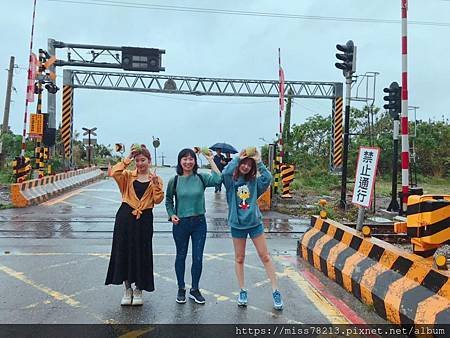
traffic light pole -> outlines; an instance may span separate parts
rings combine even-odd
[[[393,136],[393,144],[392,167],[392,184],[391,201],[387,209],[389,211],[399,212],[399,205],[397,199],[397,186],[398,164],[398,157],[399,129],[400,123],[398,114],[394,115],[393,127],[394,125]]]
[[[350,109],[350,104],[352,77],[351,73],[347,71],[346,76],[346,104],[345,108],[344,129],[343,152],[342,176],[341,185],[341,192],[340,207],[345,210],[346,207],[346,200],[347,168],[348,159],[349,137],[349,131]]]

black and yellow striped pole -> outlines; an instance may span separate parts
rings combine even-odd
[[[334,112],[332,130],[332,147],[331,158],[332,170],[341,169],[343,160],[343,97],[336,97],[333,103],[334,107]]]
[[[73,122],[73,87],[69,85],[63,85],[62,115],[61,136],[64,145],[65,165],[67,167],[71,167],[73,163],[72,150],[72,144]]]
[[[290,193],[290,185],[294,179],[294,169],[295,169],[294,165],[287,164],[283,164],[281,167],[281,173],[282,189],[282,193],[281,197],[284,198],[292,198],[292,196]]]
[[[280,172],[281,174],[280,168],[280,164],[281,158],[278,154],[275,156],[274,165],[274,194],[277,194],[279,190],[280,184]]]

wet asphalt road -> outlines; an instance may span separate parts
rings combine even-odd
[[[154,209],[154,229],[153,248],[156,291],[152,293],[144,293],[144,307],[123,307],[119,305],[122,292],[121,286],[105,286],[104,281],[110,252],[115,212],[120,205],[120,194],[113,180],[105,179],[40,205],[24,209],[0,210],[0,324],[11,323],[88,323],[185,324],[252,323],[256,324],[349,323],[357,319],[369,323],[384,323],[384,321],[338,286],[296,258],[296,242],[308,225],[310,220],[294,218],[272,212],[265,213],[264,219],[270,251],[276,266],[280,289],[284,297],[285,309],[281,311],[273,310],[270,283],[251,242],[247,242],[246,273],[246,283],[249,290],[249,307],[237,308],[236,300],[238,287],[234,272],[233,248],[226,222],[226,210],[225,191],[215,194],[213,188],[208,188],[206,194],[208,233],[205,250],[203,273],[200,286],[206,299],[206,305],[198,305],[190,301],[182,305],[175,302],[177,288],[174,269],[175,249],[171,233],[171,223],[168,222],[163,202]],[[174,172],[174,168],[162,168],[158,170],[165,183]],[[188,286],[190,281],[190,258],[188,255],[186,278]]]

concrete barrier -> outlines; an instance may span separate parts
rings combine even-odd
[[[378,315],[395,324],[450,324],[450,284],[448,271],[439,271],[433,267],[433,262],[395,246],[373,237],[364,237],[354,229],[328,219],[323,219],[313,216],[311,220],[311,227],[298,242],[298,255],[336,282],[361,301],[372,306]]]
[[[11,185],[11,194],[12,204],[16,207],[24,207],[41,203],[72,189],[92,182],[103,176],[103,172],[99,168],[91,167],[92,168],[81,169],[64,173],[44,177],[40,179],[29,180],[21,183],[16,183]]]

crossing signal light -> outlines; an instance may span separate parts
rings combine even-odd
[[[390,88],[384,88],[383,91],[388,94],[383,98],[387,103],[383,105],[384,109],[388,110],[391,115],[392,118],[397,119],[398,119],[401,113],[401,88],[397,82],[392,82],[389,87]]]
[[[165,50],[150,48],[124,47],[122,47],[122,68],[125,70],[135,71],[139,71],[158,72],[166,70],[162,65],[161,55],[165,54]]]
[[[48,82],[45,86],[45,87],[48,91],[48,92],[52,94],[56,94],[59,89],[59,87],[58,87],[52,82]]]
[[[344,75],[350,74],[350,75],[356,71],[356,47],[351,39],[345,45],[337,44],[336,46],[337,50],[342,53],[336,53],[336,58],[343,62],[336,62],[335,64],[336,68],[343,70]]]

